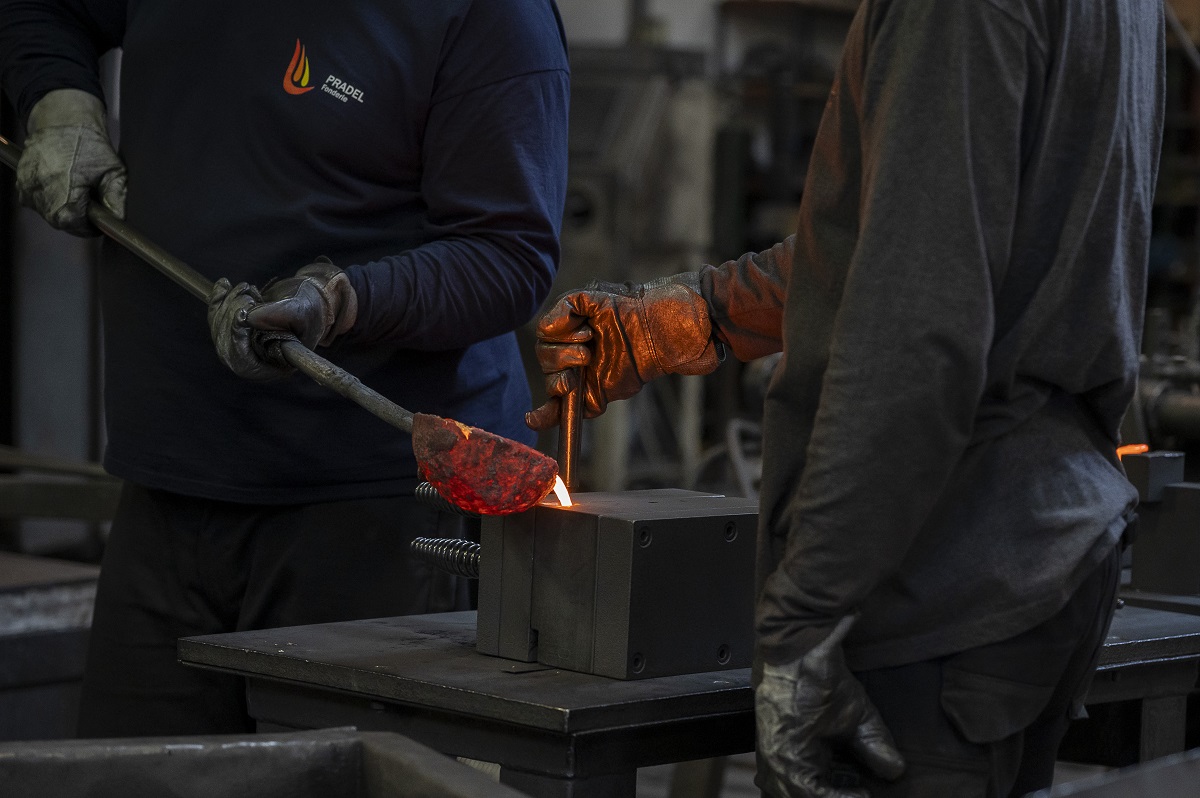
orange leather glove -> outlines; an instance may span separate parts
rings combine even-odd
[[[547,403],[526,414],[526,424],[537,431],[558,425],[560,397],[579,385],[578,369],[582,374],[584,417],[602,415],[610,401],[628,398],[638,392],[644,384],[664,374],[702,375],[713,372],[723,358],[713,337],[708,305],[700,292],[698,274],[685,273],[642,284],[592,282],[582,290],[562,295],[538,322],[536,354],[546,380]]]

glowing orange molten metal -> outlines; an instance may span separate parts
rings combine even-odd
[[[1127,454],[1141,454],[1149,451],[1150,447],[1145,444],[1132,444],[1118,447],[1117,452],[1118,457],[1121,458]]]
[[[413,449],[420,471],[444,498],[466,511],[486,515],[503,515],[524,511],[538,504],[550,491],[557,472],[557,463],[551,458],[525,445],[474,427],[469,427],[453,420],[417,413],[413,422]]]
[[[561,477],[556,475],[553,490],[559,500],[561,507],[570,507],[573,503],[567,488]]]

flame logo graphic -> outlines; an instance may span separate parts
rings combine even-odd
[[[297,95],[303,94],[316,88],[308,85],[310,76],[309,62],[305,50],[299,39],[297,39],[294,53],[283,80],[283,88],[288,94]]]

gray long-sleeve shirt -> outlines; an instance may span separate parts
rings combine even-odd
[[[817,139],[802,204],[783,320],[784,357],[767,394],[760,541],[759,651],[769,661],[781,662],[805,652],[842,614],[862,612],[845,648],[853,668],[884,667],[933,657],[1011,636],[1052,615],[1119,537],[1136,500],[1115,456],[1119,423],[1135,385],[1144,296],[1145,267],[1163,118],[1163,38],[1160,0],[864,0],[853,23]]]

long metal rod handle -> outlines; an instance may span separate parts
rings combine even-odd
[[[185,263],[156,246],[98,202],[90,202],[87,213],[90,221],[105,234],[148,263],[197,298],[207,303],[214,283]]]
[[[280,346],[283,357],[289,364],[323,386],[351,400],[388,423],[410,434],[413,430],[414,414],[365,385],[357,378],[309,349],[296,339],[280,341]]]
[[[320,384],[353,401],[386,422],[408,433],[413,430],[413,414],[363,384],[357,378],[312,351],[296,340],[281,342],[281,352],[288,363]],[[90,202],[87,213],[89,220],[106,235],[139,257],[199,299],[207,303],[213,283],[190,266],[154,244],[98,202]],[[22,150],[0,135],[0,159],[15,171]]]
[[[576,374],[580,382],[575,389],[560,397],[560,417],[558,437],[558,456],[559,474],[568,489],[574,489],[576,485],[577,457],[581,432],[581,401],[583,388],[581,370],[577,369]]]
[[[0,160],[3,160],[11,169],[16,170],[20,157],[20,149],[5,138],[0,135]]]
[[[105,234],[154,267],[196,297],[207,302],[213,283],[187,264],[156,246],[98,202],[90,202],[86,213],[90,221]],[[22,151],[6,139],[0,136],[0,156],[15,171]]]

